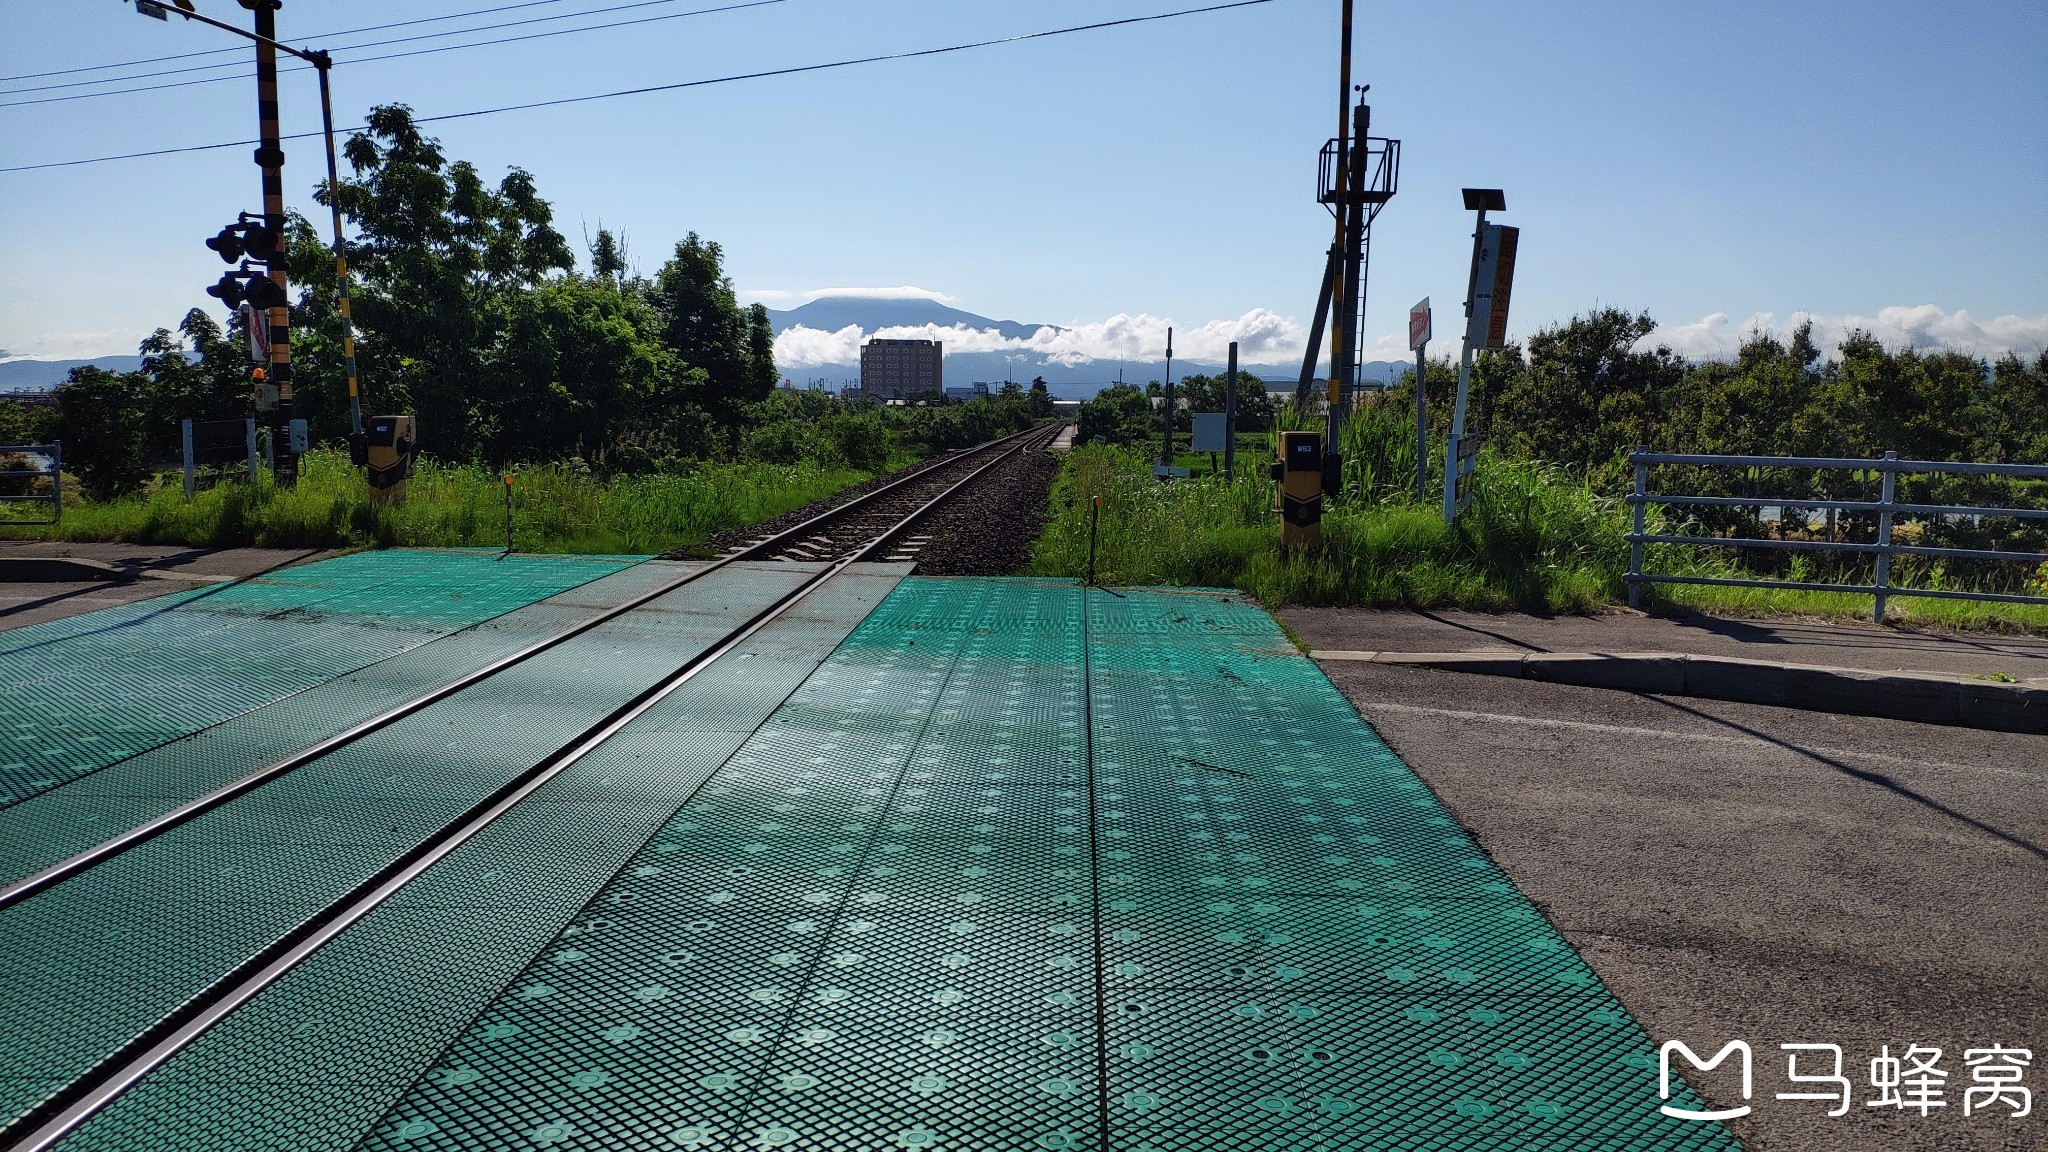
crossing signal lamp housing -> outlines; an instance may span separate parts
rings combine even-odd
[[[284,306],[288,303],[287,293],[272,280],[266,272],[251,269],[245,261],[241,268],[227,272],[213,285],[206,289],[207,294],[220,300],[230,308],[235,308],[245,301],[260,312]]]
[[[232,264],[247,259],[274,266],[278,265],[281,255],[281,239],[278,233],[264,224],[261,219],[243,212],[238,222],[227,226],[205,242],[206,247],[216,252],[225,263]]]

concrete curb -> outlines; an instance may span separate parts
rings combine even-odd
[[[1425,668],[1666,695],[1680,695],[2010,732],[2048,735],[2048,682],[2004,683],[1945,673],[1883,671],[1668,652],[1568,653],[1481,650],[1457,652],[1314,651],[1309,654],[1318,661],[1349,661]]]

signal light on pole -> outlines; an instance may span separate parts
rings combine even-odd
[[[288,302],[287,292],[264,274],[254,272],[244,291],[244,296],[252,306],[261,311],[265,311],[286,306]]]
[[[252,307],[260,311],[287,306],[288,294],[263,272],[251,269],[245,261],[241,268],[227,272],[213,285],[206,289],[207,294],[220,300],[230,308],[235,308],[245,301]]]
[[[252,218],[245,212],[238,222],[227,226],[205,242],[205,246],[217,253],[225,263],[233,264],[246,258],[275,266],[281,261],[281,239],[278,232],[265,226],[260,218]]]
[[[224,263],[233,264],[242,259],[246,251],[244,240],[238,228],[231,225],[223,229],[213,237],[205,241],[205,246],[219,254]]]
[[[223,274],[219,281],[205,290],[207,294],[220,300],[231,309],[241,304],[245,296],[241,274],[235,271],[230,271]]]

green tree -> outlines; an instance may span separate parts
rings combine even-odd
[[[2010,352],[1998,361],[1980,402],[1975,421],[1976,439],[1975,458],[2005,463],[2048,463],[2048,351],[2039,352],[2031,364]]]
[[[642,432],[640,450],[671,457],[699,445],[677,444],[679,429],[659,428],[661,414],[703,388],[702,372],[688,372],[654,336],[659,324],[644,301],[622,292],[610,281],[567,275],[507,299],[503,338],[489,358],[490,377],[500,385],[474,401],[484,424],[493,430],[488,454],[496,461],[546,461],[578,456],[604,470],[614,466],[614,447]]]
[[[340,185],[340,205],[358,234],[351,245],[353,313],[362,336],[358,364],[381,398],[418,413],[423,444],[436,454],[460,459],[492,455],[493,417],[501,413],[491,399],[503,382],[491,378],[492,360],[520,294],[573,267],[573,256],[529,174],[515,167],[492,188],[471,163],[447,160],[438,141],[421,135],[404,105],[374,107],[366,130],[348,137],[344,151],[355,176]],[[340,368],[331,352],[322,366],[323,390],[333,390]],[[316,296],[309,304],[316,313],[324,302]],[[331,264],[323,278],[331,285]]]
[[[1159,435],[1158,417],[1146,392],[1131,384],[1114,384],[1100,391],[1096,396],[1081,405],[1076,437],[1085,442],[1101,435],[1108,443],[1124,445],[1148,442]]]
[[[145,453],[144,391],[148,378],[140,373],[114,373],[89,365],[72,369],[56,391],[57,415],[53,432],[64,443],[64,471],[77,476],[88,497],[102,500],[112,499],[139,486],[149,475]]]
[[[181,420],[216,420],[240,417],[249,407],[251,361],[246,349],[246,336],[239,318],[232,319],[226,331],[203,309],[189,310],[175,334],[161,327],[140,343],[142,387],[139,394],[145,451],[151,462],[166,462],[181,454]]]
[[[32,404],[11,399],[0,398],[0,444],[14,445],[43,444],[53,439],[58,412],[54,406],[40,403]]]
[[[662,341],[670,352],[687,365],[704,370],[706,384],[701,403],[715,424],[727,430],[734,446],[749,410],[774,392],[777,376],[773,360],[773,334],[765,308],[758,305],[743,312],[722,267],[722,246],[691,233],[675,247],[672,257],[661,267],[649,287],[649,298],[660,318]]]
[[[1041,375],[1032,379],[1028,392],[1028,400],[1032,417],[1036,419],[1043,419],[1052,416],[1056,409],[1046,381]]]
[[[590,246],[591,264],[594,275],[623,290],[627,268],[627,259],[623,242],[608,230],[601,227]]]
[[[1582,468],[1600,463],[1651,439],[1659,424],[1659,402],[1684,378],[1685,364],[1666,346],[1638,352],[1635,345],[1656,328],[1648,313],[1631,314],[1616,308],[1604,308],[1538,332],[1528,340],[1526,371],[1516,371],[1498,354],[1488,368],[1504,378],[1473,390],[1487,398],[1490,412],[1476,413],[1477,423],[1515,454]]]
[[[1270,428],[1274,412],[1264,381],[1248,372],[1239,371],[1237,396],[1237,428],[1241,431],[1264,431]],[[1189,411],[1222,412],[1226,410],[1228,382],[1226,373],[1211,374],[1190,374],[1176,383]]]

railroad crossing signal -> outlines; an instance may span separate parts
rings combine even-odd
[[[240,221],[227,226],[205,242],[206,247],[216,252],[225,263],[232,264],[245,258],[274,266],[281,262],[281,237],[258,218],[252,219],[244,212]]]
[[[220,300],[230,308],[236,308],[245,301],[260,312],[287,305],[287,293],[272,280],[267,273],[252,269],[245,260],[240,268],[226,273],[213,285],[206,289],[207,294]]]
[[[1502,189],[1462,189],[1464,208],[1476,213],[1471,268],[1465,305],[1466,322],[1452,422],[1446,445],[1443,520],[1449,525],[1471,500],[1470,478],[1476,468],[1479,439],[1464,432],[1474,351],[1480,348],[1500,348],[1505,344],[1507,314],[1519,236],[1517,228],[1486,223],[1488,211],[1505,211],[1505,198]]]

